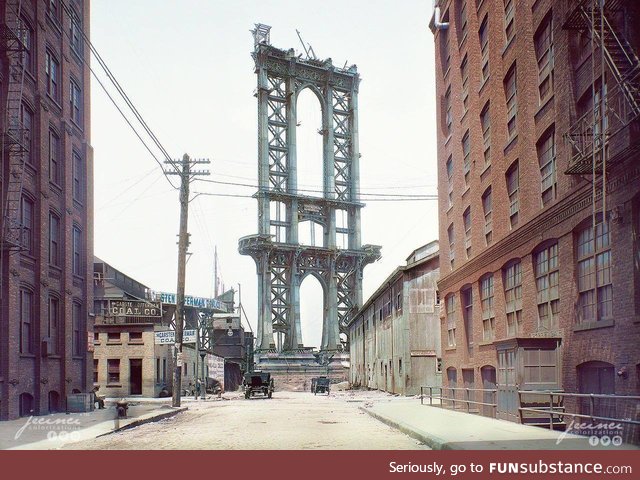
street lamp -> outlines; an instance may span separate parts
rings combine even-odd
[[[201,379],[202,377],[201,384],[201,398],[202,400],[206,400],[206,390],[207,384],[205,374],[205,364],[204,360],[207,354],[207,350],[203,348],[200,348],[199,353],[200,353],[201,361]]]

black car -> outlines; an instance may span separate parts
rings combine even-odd
[[[256,394],[260,394],[267,398],[271,398],[274,390],[274,381],[271,377],[270,373],[257,371],[244,374],[243,383],[245,398],[249,399]]]

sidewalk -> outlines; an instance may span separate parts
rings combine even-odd
[[[189,408],[185,406],[174,408],[170,406],[171,399],[130,398],[127,418],[117,419],[115,407],[115,399],[107,399],[105,409],[84,413],[75,413],[69,414],[59,413],[42,416],[26,417],[15,420],[0,422],[0,449],[24,449],[33,450],[58,449],[66,444],[94,438],[145,423],[159,420],[173,416]]]
[[[595,447],[590,445],[588,437],[575,435],[532,426],[527,426],[505,420],[501,420],[439,408],[435,406],[421,405],[418,397],[390,402],[377,402],[360,407],[360,409],[386,424],[395,428],[435,449],[472,450],[582,450],[603,449],[618,450],[623,449],[636,450],[640,447],[628,444],[605,447],[601,446]]]

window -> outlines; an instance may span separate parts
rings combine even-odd
[[[458,31],[458,44],[462,43],[466,38],[468,33],[468,26],[467,5],[467,0],[457,0],[456,8],[458,13],[458,19],[457,23],[460,27]]]
[[[82,276],[83,272],[83,263],[82,232],[77,226],[73,226],[72,235],[72,271],[74,275]]]
[[[84,183],[83,178],[84,171],[82,157],[77,151],[73,150],[72,155],[72,164],[73,176],[72,180],[73,200],[82,203],[84,197],[83,192]]]
[[[81,356],[83,351],[83,325],[81,311],[82,313],[82,305],[76,302],[73,302],[72,307],[72,324],[73,328],[72,345],[72,352],[73,356]]]
[[[517,98],[517,76],[516,63],[509,69],[504,81],[504,86],[507,109],[507,125],[509,138],[515,135],[516,131]]]
[[[60,93],[59,89],[60,83],[60,75],[59,62],[52,52],[48,50],[46,51],[45,62],[46,90],[47,94],[58,103]]]
[[[70,108],[71,118],[76,125],[80,126],[82,121],[82,95],[81,90],[77,82],[72,79],[70,81]]]
[[[474,342],[473,327],[473,296],[472,287],[468,287],[468,288],[461,290],[461,297],[463,312],[463,317],[468,350],[472,347]]]
[[[160,358],[156,358],[156,384],[162,383],[161,382],[161,378],[162,380],[161,373],[161,360]]]
[[[400,375],[402,372],[402,359],[398,359],[398,371]]]
[[[604,222],[599,217],[596,226],[595,243],[594,240],[593,227],[590,225],[577,232],[577,260],[578,306],[577,310],[579,323],[595,322],[612,317],[612,301],[611,258],[610,241],[608,223]]]
[[[507,266],[504,270],[504,281],[505,301],[507,320],[507,336],[515,336],[519,333],[519,329],[521,321],[522,312],[522,275],[521,262],[518,260]]]
[[[471,215],[470,206],[463,212],[463,221],[465,233],[465,247],[466,257],[470,259],[471,253],[471,244],[472,240],[471,233]]]
[[[20,353],[25,354],[33,354],[33,326],[34,322],[33,293],[25,288],[20,288],[20,319],[21,323],[20,334]]]
[[[535,253],[533,257],[534,263],[534,272],[536,281],[538,312],[538,331],[551,331],[558,328],[559,284],[558,253],[558,245],[556,243]]]
[[[448,206],[449,208],[453,206],[453,166],[452,155],[450,155],[447,161],[446,166],[447,177],[448,185]]]
[[[462,139],[462,143],[464,172],[465,184],[468,185],[469,181],[469,175],[471,166],[470,151],[470,145],[469,130],[467,130],[464,135]]]
[[[401,292],[397,292],[396,297],[395,308],[397,312],[400,312],[402,310],[403,306],[403,301],[402,292],[400,291]]]
[[[451,131],[452,120],[451,103],[451,86],[449,86],[445,94],[445,116],[446,132],[448,136]]]
[[[94,342],[94,344],[99,344],[100,342],[100,336],[99,332],[94,332],[93,336]]]
[[[61,177],[60,144],[60,138],[53,130],[49,130],[49,180],[56,185],[61,185]]]
[[[519,168],[518,161],[515,161],[513,165],[506,171],[506,178],[507,190],[510,204],[509,211],[510,225],[512,229],[518,224],[519,216]]]
[[[443,77],[444,77],[448,74],[450,66],[450,49],[449,40],[448,29],[441,29],[443,30],[438,30],[440,38],[439,44],[440,50],[440,58]],[[442,15],[442,22],[447,23],[449,18],[449,14],[448,10]]]
[[[468,109],[468,56],[469,55],[465,54],[461,63],[460,70],[462,82],[463,111],[465,114]]]
[[[120,384],[120,359],[107,359],[108,367],[108,371],[107,384]]]
[[[545,206],[556,198],[556,169],[555,146],[555,132],[553,127],[546,133],[545,133],[537,145],[537,151],[541,176],[541,191],[542,205]]]
[[[59,22],[60,16],[60,11],[59,0],[49,0],[47,10],[47,12],[51,19],[57,22]]]
[[[76,11],[69,7],[70,29],[70,35],[69,37],[71,50],[78,55],[82,55],[82,24],[79,16]]]
[[[167,373],[167,362],[166,358],[163,358],[162,363],[162,382],[165,383],[166,383]]]
[[[34,226],[34,204],[32,200],[25,196],[23,196],[21,200],[21,209],[20,214],[21,232],[20,243],[24,253],[31,255],[33,254],[34,232],[33,230]]]
[[[450,264],[452,270],[454,267],[455,252],[454,248],[455,246],[454,229],[453,222],[448,228],[447,232],[449,245],[449,250]]]
[[[553,29],[552,11],[550,11],[544,18],[534,36],[534,40],[539,76],[538,82],[539,88],[539,99],[541,104],[549,98],[553,92],[554,68]]]
[[[53,213],[49,213],[49,261],[50,265],[56,266],[60,266],[60,221],[58,216]]]
[[[32,152],[32,143],[33,121],[33,113],[31,109],[26,105],[22,102],[21,107],[20,114],[22,134],[22,145],[25,149],[25,161],[31,164],[33,163]]]
[[[29,22],[28,23],[24,17],[20,19],[20,39],[23,47],[22,51],[23,57],[22,56],[24,70],[32,74],[34,73],[34,53],[33,49],[34,43],[33,38],[34,34]]]
[[[456,338],[455,331],[456,333],[455,310],[455,294],[451,294],[446,297],[446,317],[447,321],[448,343],[448,347],[456,347]]]
[[[94,357],[93,364],[93,383],[98,383],[99,381],[99,359],[95,359]]]
[[[48,321],[47,336],[49,337],[50,347],[49,353],[58,354],[58,348],[60,336],[59,337],[60,321],[60,303],[58,298],[54,297],[49,297],[48,316]]]
[[[479,38],[481,50],[482,58],[482,81],[483,83],[488,79],[489,75],[489,53],[488,42],[489,38],[488,25],[488,15],[485,15],[480,27],[479,32]]]
[[[482,202],[484,217],[484,230],[485,240],[487,247],[492,241],[492,191],[490,186],[485,192],[482,197]]]
[[[107,335],[107,339],[108,343],[120,343],[121,341],[121,336],[120,332],[108,332]]]
[[[481,112],[480,117],[483,139],[483,143],[484,159],[485,165],[491,164],[491,152],[490,148],[491,144],[491,135],[490,112],[490,105],[488,101]]]
[[[131,331],[133,332],[129,332],[129,342],[132,343],[143,343],[142,332],[137,332]]]
[[[509,44],[513,38],[515,34],[515,26],[514,15],[515,11],[514,4],[514,0],[504,0],[505,16],[505,27],[506,43]]]
[[[494,305],[494,290],[493,275],[487,275],[481,281],[481,301],[483,325],[483,342],[492,341],[495,337],[495,317],[493,303]]]

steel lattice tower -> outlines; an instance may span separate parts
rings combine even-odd
[[[314,275],[323,287],[324,308],[321,351],[325,353],[343,349],[340,338],[344,322],[362,305],[362,273],[366,265],[380,258],[380,246],[361,245],[360,218],[362,205],[359,200],[358,99],[359,76],[355,65],[345,69],[333,67],[331,59],[318,60],[295,55],[294,50],[280,50],[270,45],[269,26],[258,24],[253,32],[255,71],[257,75],[259,190],[256,195],[259,205],[258,234],[244,237],[239,242],[239,253],[252,256],[257,265],[259,306],[256,353],[280,353],[309,351],[303,346],[300,323],[300,286],[306,275]],[[318,197],[300,194],[297,185],[296,136],[297,115],[296,106],[298,95],[306,88],[311,89],[320,101],[322,112],[323,160],[323,195]],[[298,227],[302,222],[312,222],[323,227],[324,235],[321,247],[299,244]],[[346,225],[336,225],[336,214],[345,215]],[[283,336],[281,348],[277,349],[273,333]],[[337,235],[345,239],[346,248],[339,248],[336,241]]]

